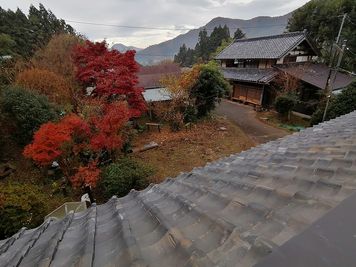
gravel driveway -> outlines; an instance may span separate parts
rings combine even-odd
[[[273,127],[262,122],[256,118],[256,111],[250,106],[238,103],[227,100],[222,100],[215,111],[219,115],[225,116],[239,126],[256,144],[260,144],[265,143],[269,141],[274,140],[289,134],[287,131]]]

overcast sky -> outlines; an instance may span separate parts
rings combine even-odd
[[[23,12],[27,14],[30,4],[37,6],[39,2],[43,3],[45,7],[50,9],[59,18],[76,21],[116,25],[120,25],[167,28],[168,30],[123,28],[115,27],[79,24],[68,21],[76,30],[85,35],[92,40],[100,40],[106,38],[109,44],[116,42],[143,48],[172,38],[187,31],[181,30],[187,28],[196,28],[204,25],[216,16],[233,18],[248,19],[258,16],[276,16],[283,15],[305,4],[309,0],[43,0],[39,1],[35,0],[0,0],[0,6],[5,9],[16,9],[18,6]],[[169,30],[170,29],[180,29],[178,30]]]

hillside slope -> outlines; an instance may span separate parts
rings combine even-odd
[[[235,32],[237,28],[241,28],[246,33],[246,37],[253,37],[273,35],[281,33],[285,31],[288,21],[292,14],[292,12],[283,16],[275,17],[262,16],[253,18],[248,20],[226,18],[220,17],[215,18],[205,25],[197,29],[191,30],[172,39],[155,45],[150,46],[138,52],[136,58],[139,63],[146,65],[165,59],[172,59],[173,57],[178,51],[181,45],[186,44],[187,47],[194,48],[198,40],[198,34],[201,29],[206,28],[209,35],[215,27],[227,25],[229,27],[231,35]]]
[[[123,53],[129,50],[134,50],[139,51],[143,49],[132,46],[125,46],[124,44],[118,43],[116,44],[115,44],[110,48],[113,49],[117,50]]]

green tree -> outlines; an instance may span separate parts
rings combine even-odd
[[[13,54],[12,47],[16,45],[15,41],[7,34],[0,33],[0,56],[4,56],[8,55],[12,56]]]
[[[326,114],[326,120],[329,120],[356,110],[356,81],[355,81],[338,95],[332,95],[330,100],[329,107]],[[321,122],[325,108],[325,100],[312,116],[311,123],[313,125]]]
[[[234,34],[234,40],[241,39],[245,38],[245,33],[239,28],[238,27]]]
[[[49,210],[49,197],[44,194],[42,189],[38,186],[30,184],[10,183],[1,183],[0,190],[0,240],[11,236],[23,227],[31,228],[36,227],[42,223]]]
[[[186,59],[187,55],[187,48],[185,44],[183,44],[180,48],[178,54],[174,56],[174,62],[180,64],[181,66],[185,66]]]
[[[14,138],[21,144],[25,144],[31,141],[34,132],[44,123],[58,119],[58,112],[55,106],[49,103],[48,100],[45,96],[39,95],[19,87],[10,86],[3,89],[0,96],[0,108],[7,116],[8,122],[14,124],[15,129]]]
[[[110,197],[114,195],[120,197],[124,196],[129,193],[131,189],[141,190],[148,186],[149,182],[147,178],[153,174],[153,170],[149,167],[144,165],[129,158],[123,158],[118,161],[110,165],[104,169],[103,174],[102,180],[102,184],[105,190],[106,196]]]
[[[204,62],[206,62],[208,60],[209,52],[209,38],[206,29],[204,29],[199,32],[199,40],[195,48],[195,51],[198,59],[200,59]]]
[[[290,113],[297,103],[297,97],[295,93],[291,92],[287,92],[277,97],[275,101],[275,108],[278,113],[284,116],[286,115],[288,116],[288,120],[290,120]]]
[[[190,96],[195,99],[195,105],[197,112],[198,118],[201,118],[209,114],[211,111],[215,109],[216,105],[221,99],[229,93],[230,89],[229,83],[225,80],[223,76],[219,70],[218,66],[214,61],[209,63],[201,66],[200,72],[197,81],[192,88],[190,92]]]
[[[211,54],[210,58],[213,59],[220,53],[228,46],[232,43],[233,39],[232,38],[228,38],[230,39],[223,40],[220,46]]]
[[[312,40],[316,42],[317,47],[321,50],[323,59],[327,62],[329,62],[330,58],[331,47],[337,36],[341,23],[342,15],[346,13],[347,16],[341,36],[341,40],[347,40],[347,47],[350,49],[346,51],[342,64],[342,67],[354,72],[356,68],[356,58],[353,53],[356,51],[356,29],[355,25],[356,21],[356,15],[355,0],[312,0],[302,7],[295,11],[289,21],[288,26],[288,31],[301,31],[306,29]]]
[[[215,27],[209,38],[208,42],[209,44],[209,55],[213,53],[222,43],[224,41],[230,39],[230,35],[229,28],[225,25],[224,27],[218,26],[220,27]]]
[[[229,29],[226,25],[224,27],[220,26],[214,28],[214,29],[209,37],[205,28],[199,32],[199,40],[194,49],[187,48],[185,44],[182,45],[177,55],[175,56],[174,61],[182,66],[190,67],[196,63],[201,62],[207,62],[213,58],[214,53],[217,49],[219,47],[224,43],[231,40]]]
[[[47,43],[53,35],[61,33],[67,33],[74,34],[74,30],[70,25],[66,24],[63,20],[57,19],[55,15],[41,4],[40,4],[38,9],[32,5],[30,8],[28,17],[19,9],[14,12],[10,10],[5,10],[0,7],[0,33],[8,35],[13,42],[9,48],[12,55],[17,55],[28,58],[34,53],[37,48],[41,47]]]

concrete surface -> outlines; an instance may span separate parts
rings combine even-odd
[[[219,115],[225,116],[230,120],[236,124],[257,144],[261,144],[270,141],[274,140],[289,134],[287,131],[274,127],[262,122],[256,118],[256,111],[250,106],[238,103],[227,100],[222,100],[218,106],[215,112]]]

